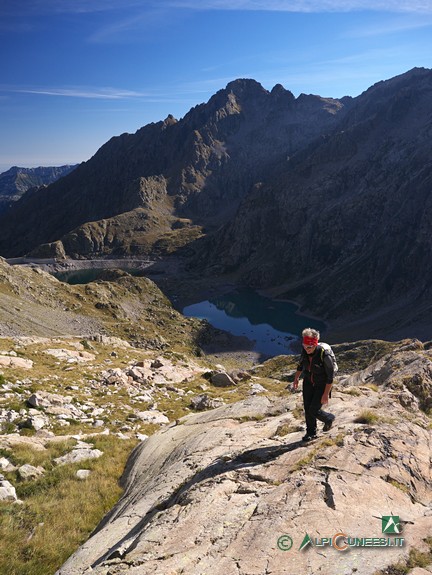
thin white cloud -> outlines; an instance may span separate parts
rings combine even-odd
[[[344,36],[351,38],[364,38],[376,36],[381,36],[394,34],[398,34],[432,26],[432,13],[431,16],[424,15],[420,18],[419,16],[400,16],[395,19],[387,21],[385,24],[374,25],[370,24],[366,27],[358,28],[359,29],[354,28],[346,32]]]
[[[180,17],[186,17],[190,13],[198,11],[247,11],[309,13],[343,13],[367,11],[409,15],[432,15],[432,0],[27,0],[26,9],[27,19],[18,14],[12,3],[0,7],[0,32],[22,31],[35,25],[30,16],[36,14],[50,14],[73,13],[85,17],[90,13],[117,12],[118,17],[115,22],[97,26],[87,39],[91,42],[100,43],[145,41],[150,35],[178,23]],[[373,30],[360,30],[349,37],[357,37],[391,33],[397,31],[397,25],[394,29],[390,27]],[[404,29],[413,29],[421,26],[407,23]]]
[[[363,11],[375,11],[432,14],[432,2],[428,0],[27,0],[26,11],[69,13],[88,13],[135,9],[142,11],[169,8],[196,10],[229,10],[298,12],[311,13]],[[8,7],[3,7],[0,11],[8,11]],[[13,10],[10,5],[9,10]]]
[[[139,32],[139,37],[140,41],[146,40],[150,31],[155,29],[159,30],[170,25],[173,21],[169,16],[167,9],[162,7],[153,10],[151,9],[144,11],[134,11],[129,16],[119,19],[109,25],[104,26],[95,31],[88,39],[91,42],[97,43],[110,41],[114,41],[119,38],[125,39],[125,34],[133,34],[128,37],[129,41],[132,41],[134,32]],[[142,34],[146,30],[146,35]]]
[[[375,11],[432,14],[432,2],[428,0],[201,0],[197,2],[193,0],[162,0],[161,4],[165,3],[172,7],[205,10],[246,10],[313,13],[364,11]]]
[[[168,88],[161,87],[157,89],[139,91],[113,88],[75,87],[67,88],[59,87],[15,87],[0,85],[0,100],[11,101],[7,94],[22,94],[83,99],[97,100],[118,102],[123,101],[129,101],[128,108],[114,108],[110,110],[104,104],[100,111],[104,113],[108,111],[117,112],[126,112],[131,113],[132,108],[130,106],[130,102],[144,102],[147,104],[181,104],[194,105],[194,101],[191,101],[190,95],[195,91],[184,90],[183,86],[178,87],[172,86]],[[91,107],[92,112],[98,111]],[[218,84],[217,89],[222,87]]]
[[[124,90],[112,88],[102,88],[98,89],[88,88],[18,88],[7,90],[19,93],[34,94],[78,98],[112,100],[119,100],[133,98],[144,97],[148,95],[147,93],[128,90]]]

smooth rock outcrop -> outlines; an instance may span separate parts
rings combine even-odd
[[[0,356],[0,366],[10,368],[16,368],[33,369],[33,361],[28,359],[8,355]]]
[[[301,440],[304,431],[298,431],[302,418],[299,395],[288,395],[284,400],[258,396],[206,412],[185,417],[150,437],[134,451],[124,475],[125,494],[84,545],[59,570],[56,575],[147,575],[152,574],[223,575],[232,574],[263,575],[308,574],[371,575],[408,557],[410,549],[426,550],[424,539],[430,534],[432,519],[431,437],[428,418],[421,410],[409,411],[398,402],[393,389],[383,386],[377,390],[357,384],[355,396],[349,391],[357,382],[355,375],[345,380],[344,388],[334,390],[331,409],[337,418],[332,431],[305,445]],[[354,545],[345,551],[337,550],[349,541],[394,540],[403,537],[403,545],[380,547]],[[382,516],[400,517],[403,531],[392,535],[382,534]],[[361,414],[372,411],[377,415],[373,423],[359,423]],[[336,545],[318,545],[323,538],[334,541]],[[313,542],[300,550],[307,534]],[[289,433],[282,437],[277,435],[283,427]]]
[[[94,449],[92,445],[82,441],[78,441],[76,446],[71,451],[64,455],[53,460],[58,466],[63,465],[75,463],[86,460],[98,458],[102,456],[103,452],[97,449]]]

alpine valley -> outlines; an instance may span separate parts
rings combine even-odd
[[[163,257],[169,255],[184,258],[186,269],[208,279],[209,284],[228,274],[232,282],[268,290],[272,295],[297,301],[305,310],[331,322],[333,339],[376,336],[396,337],[407,336],[426,337],[432,318],[431,297],[432,143],[432,70],[418,68],[373,86],[356,98],[334,99],[302,94],[298,98],[278,84],[269,92],[254,80],[240,79],[230,83],[207,102],[191,109],[180,121],[171,117],[145,126],[135,133],[113,137],[89,160],[55,183],[27,193],[0,220],[0,254],[6,257],[25,256],[86,258],[138,256]]]
[[[431,260],[432,190],[432,70],[414,69],[398,77],[378,83],[356,98],[333,99],[301,94],[298,98],[278,84],[269,92],[252,79],[238,79],[177,121],[172,117],[109,140],[92,158],[51,184],[31,188],[9,206],[0,219],[0,423],[0,574],[11,575],[370,575],[427,575],[432,573],[432,340]],[[257,288],[273,297],[296,301],[305,311],[329,322],[324,338],[332,344],[339,368],[333,382],[330,410],[336,417],[330,430],[319,424],[315,440],[305,442],[303,399],[291,386],[299,359],[288,353],[266,358],[251,349],[251,340],[216,329],[204,320],[184,315],[173,304],[173,294],[185,301],[203,293],[218,293],[228,286]],[[97,280],[72,286],[47,271],[108,266]],[[143,271],[136,277],[130,267]]]

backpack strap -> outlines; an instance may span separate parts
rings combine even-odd
[[[320,349],[320,358],[322,362],[324,359],[324,355],[326,354],[327,350],[319,344],[318,345],[317,347]]]

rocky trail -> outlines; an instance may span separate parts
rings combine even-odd
[[[430,398],[432,355],[423,349],[406,349],[389,354],[366,369],[340,378],[330,406],[337,419],[331,431],[309,444],[302,443],[302,417],[299,394],[289,395],[284,399],[258,394],[244,400],[199,414],[190,415],[170,423],[137,447],[124,474],[125,494],[92,536],[58,571],[58,575],[98,574],[103,575],[166,573],[196,575],[205,573],[251,575],[294,573],[314,574],[371,575],[377,573],[397,573],[388,567],[407,561],[413,551],[428,554],[432,530],[431,421],[420,408]],[[389,536],[382,532],[382,516],[400,517],[404,531]],[[307,534],[313,540],[304,550],[299,549]],[[292,543],[292,548],[283,550],[283,541]]]

